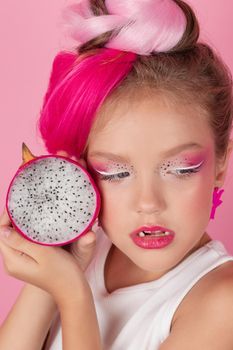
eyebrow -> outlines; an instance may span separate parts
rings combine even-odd
[[[177,146],[162,153],[162,157],[172,156],[177,154],[184,150],[189,149],[204,149],[202,148],[204,147],[197,143],[185,143],[187,144],[182,144]],[[92,152],[91,152],[88,157],[98,156],[111,160],[116,161],[120,161],[129,162],[129,158],[124,156],[111,153],[107,152],[98,151]]]

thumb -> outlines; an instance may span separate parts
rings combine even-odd
[[[83,250],[85,249],[89,249],[94,246],[95,246],[96,242],[96,235],[93,231],[89,231],[78,239],[78,240],[74,242],[79,248]]]
[[[71,252],[72,254],[75,258],[82,269],[84,271],[88,266],[92,259],[94,251],[96,244],[96,236],[94,232],[90,231],[81,237],[76,241],[72,243],[71,248]]]

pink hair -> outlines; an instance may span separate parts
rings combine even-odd
[[[174,47],[182,38],[187,24],[186,17],[182,9],[172,0],[153,0],[145,1],[131,0],[127,1],[121,0],[109,0],[105,1],[109,15],[95,16],[92,11],[90,0],[81,0],[64,10],[64,17],[67,21],[66,26],[71,29],[72,36],[81,44],[100,35],[115,29],[115,33],[104,46],[96,52],[80,59],[77,54],[68,52],[60,52],[54,59],[51,76],[38,123],[39,129],[47,149],[51,153],[55,153],[59,150],[67,151],[69,155],[80,157],[85,147],[97,111],[112,91],[119,85],[131,70],[138,54],[148,55],[153,51],[157,52],[164,51]]]
[[[108,14],[103,14],[100,16],[94,16],[90,6],[91,1],[87,0],[80,0],[73,4],[68,6],[63,10],[64,30],[76,41],[77,45],[83,44],[113,29],[114,35],[105,45],[105,47],[129,52],[133,52],[142,55],[149,55],[153,52],[164,52],[173,48],[182,38],[187,26],[187,20],[183,10],[174,0],[149,0],[145,1],[139,0],[106,0],[104,1]]]
[[[43,104],[37,126],[44,141],[48,152],[55,153],[60,150],[64,150],[71,156],[80,157],[86,144],[96,113],[106,98],[121,82],[127,75],[132,68],[133,64],[137,57],[136,53],[124,52],[113,49],[102,48],[95,54],[78,60],[78,57],[76,53],[63,52],[58,53],[54,60],[48,88],[44,98]]]

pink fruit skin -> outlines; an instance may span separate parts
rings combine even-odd
[[[37,244],[48,246],[62,246],[71,243],[79,238],[89,231],[90,231],[95,221],[99,214],[101,205],[101,197],[98,189],[94,181],[90,175],[87,171],[82,165],[75,161],[69,158],[63,156],[51,155],[43,155],[31,160],[24,164],[19,167],[16,173],[11,181],[7,191],[6,202],[6,209],[7,211],[13,226],[15,230],[21,234],[22,236],[28,240]],[[32,239],[26,235],[21,230],[15,223],[14,220],[11,215],[8,207],[9,193],[14,180],[22,170],[32,163],[35,162],[40,159],[44,159],[45,158],[59,158],[64,159],[74,164],[79,166],[87,175],[91,183],[96,195],[96,208],[92,219],[90,223],[83,232],[76,237],[66,242],[58,243],[50,243],[52,244],[47,243],[39,242]]]

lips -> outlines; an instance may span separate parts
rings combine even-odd
[[[165,227],[159,226],[143,226],[139,228],[132,232],[130,235],[132,238],[138,235],[138,233],[142,231],[151,232],[151,233],[157,231],[169,232],[170,234],[175,235],[175,232]]]

